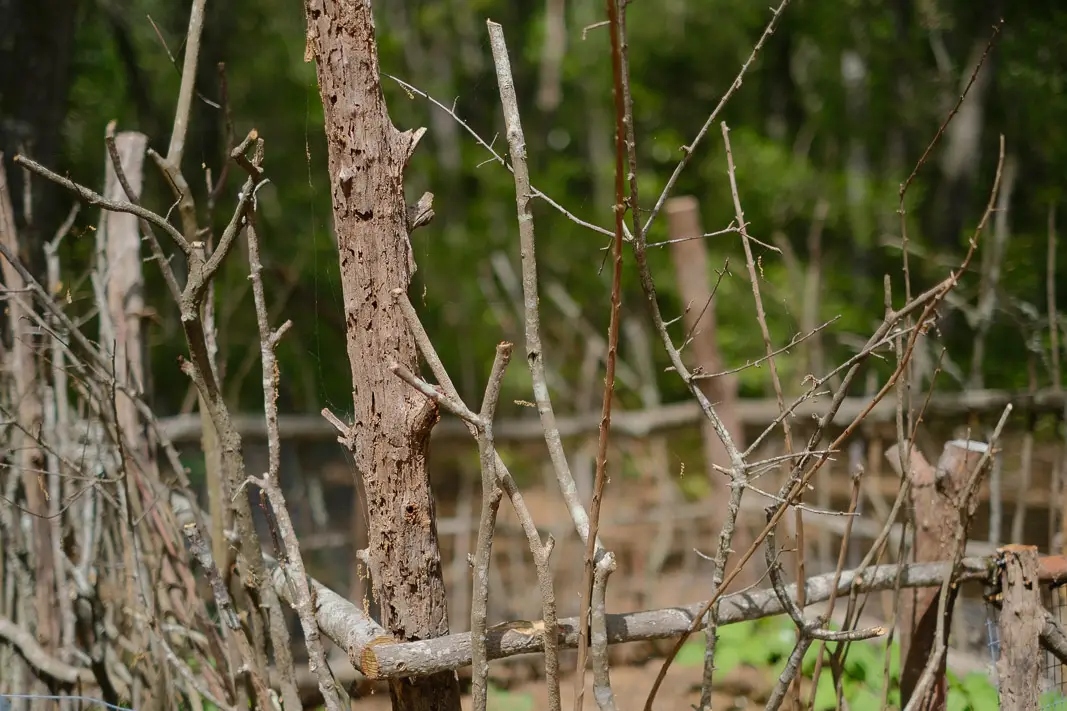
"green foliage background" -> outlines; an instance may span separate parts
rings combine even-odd
[[[895,304],[901,304],[899,188],[949,111],[999,16],[1005,25],[987,67],[990,86],[974,99],[980,110],[979,137],[962,181],[953,182],[942,167],[944,144],[918,174],[906,202],[915,289],[931,284],[957,263],[989,194],[1000,133],[1021,167],[1010,211],[1011,235],[984,374],[990,387],[1026,387],[1027,358],[1036,357],[1040,384],[1049,383],[1044,320],[1047,212],[1063,198],[1067,63],[1058,41],[1067,29],[1067,10],[1048,2],[980,3],[952,0],[906,2],[794,0],[722,118],[731,126],[740,193],[753,235],[790,242],[803,267],[817,202],[827,200],[820,321],[841,317],[824,337],[828,365],[847,357],[883,314],[882,274],[893,274]],[[209,101],[222,101],[216,65],[223,61],[237,136],[255,126],[265,138],[271,186],[260,195],[270,301],[296,326],[280,347],[283,409],[313,412],[327,404],[344,411],[350,398],[321,111],[313,66],[304,62],[304,9],[298,2],[209,2],[198,89]],[[566,2],[566,46],[557,108],[537,103],[546,22],[544,2],[390,0],[375,7],[383,69],[439,99],[503,152],[502,122],[484,24],[487,17],[503,23],[512,53],[535,185],[586,221],[610,224],[612,119],[608,41],[598,0]],[[511,311],[509,300],[482,287],[493,280],[490,256],[500,250],[517,270],[518,254],[512,178],[451,117],[386,77],[384,87],[396,125],[431,129],[407,172],[412,200],[427,189],[436,194],[437,218],[412,237],[419,268],[412,291],[438,348],[467,395],[479,392],[497,340],[521,338],[521,322],[501,322],[492,306]],[[642,207],[649,207],[687,145],[728,87],[770,16],[766,4],[739,0],[639,0],[628,7]],[[147,132],[157,150],[166,146],[179,76],[160,39],[180,61],[189,4],[148,0],[100,0],[80,3],[60,169],[89,184],[101,183],[106,121]],[[595,329],[607,327],[608,277],[599,271],[605,240],[538,202],[536,210],[541,281],[562,283]],[[241,408],[258,408],[256,337],[243,259],[228,263],[218,288],[222,349],[231,400]],[[719,291],[720,341],[731,365],[763,354],[736,234],[708,240],[715,269],[730,265]],[[706,230],[720,230],[734,219],[719,128],[713,125],[675,192],[698,197]],[[183,346],[176,314],[150,268],[156,320],[151,332],[155,396],[162,412],[176,411],[189,387],[175,365]],[[799,330],[799,285],[780,255],[761,253],[770,326],[782,344]],[[224,113],[198,100],[184,168],[195,187],[206,168],[218,177],[226,145]],[[569,378],[577,377],[585,341],[546,299],[543,303],[550,362]],[[964,312],[945,309],[942,325],[950,361],[967,373],[972,327]],[[666,315],[680,312],[669,255],[661,248],[652,255]],[[95,214],[85,211],[63,257],[74,264],[86,256]],[[641,291],[628,258],[623,299],[627,313],[643,317]],[[169,202],[165,184],[149,170],[148,202],[164,211]],[[764,370],[743,373],[743,395],[767,394]],[[221,226],[236,196],[233,178],[212,219]],[[784,361],[787,389],[799,389],[804,363]],[[666,399],[683,397],[679,380],[664,372],[661,383]],[[963,283],[957,305],[974,306],[977,277]],[[88,303],[88,283],[74,282],[75,298]],[[665,219],[658,220],[649,240],[666,239]],[[623,388],[622,403],[635,405],[637,396]]]

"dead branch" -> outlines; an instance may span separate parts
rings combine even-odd
[[[797,498],[828,459],[827,455],[817,456],[809,453],[818,446],[828,420],[833,417],[861,363],[869,354],[872,347],[886,338],[897,324],[919,311],[918,324],[925,324],[934,309],[958,283],[962,275],[967,271],[978,245],[978,240],[990,218],[998,190],[1004,157],[1004,141],[1001,135],[998,166],[987,206],[969,241],[969,248],[958,268],[938,284],[905,303],[898,311],[888,307],[883,322],[848,369],[837,394],[832,401],[830,411],[822,418],[808,442],[808,456],[803,457],[794,466],[788,480],[779,492],[780,503],[766,525],[740,559],[723,584],[728,585],[739,575],[765,538],[786,512],[788,504]],[[895,385],[907,368],[921,330],[913,328],[894,372],[870,402],[832,443],[828,449],[833,452],[843,443]],[[646,700],[645,711],[650,711],[657,692],[673,660],[691,632],[686,632],[676,643],[668,655]],[[708,603],[705,612],[709,611],[722,594],[722,587]],[[646,263],[642,270],[650,281]],[[664,344],[672,347],[668,338]],[[1011,408],[1010,404],[1006,409],[1005,417]]]
[[[60,640],[54,612],[57,603],[55,545],[52,539],[52,528],[47,518],[48,497],[36,474],[45,468],[44,452],[37,435],[44,421],[42,383],[36,367],[36,340],[32,325],[32,300],[19,293],[29,287],[29,281],[19,269],[14,256],[19,253],[19,242],[5,169],[0,163],[0,248],[5,249],[6,260],[0,260],[0,275],[11,297],[4,307],[8,322],[6,330],[11,335],[12,349],[4,367],[9,368],[15,406],[14,420],[18,425],[5,447],[11,454],[9,479],[13,488],[21,480],[26,502],[26,512],[33,517],[24,524],[28,529],[22,541],[26,566],[34,571],[32,594],[20,596],[19,622],[36,636],[48,653],[54,653]]]
[[[580,500],[563,446],[562,437],[558,428],[546,378],[543,348],[541,342],[535,235],[531,203],[533,197],[526,160],[526,144],[522,129],[515,86],[502,27],[497,23],[487,20],[504,117],[515,183],[522,267],[522,280],[525,314],[525,350],[533,381],[534,396],[537,403],[542,431],[560,488],[579,536],[586,542],[589,536],[589,516]]]
[[[477,436],[479,450],[482,485],[482,499],[477,541],[474,557],[470,631],[474,644],[472,648],[473,679],[472,686],[472,702],[476,711],[485,711],[487,703],[489,666],[488,654],[485,646],[491,553],[499,505],[502,494],[496,470],[496,451],[493,436],[493,420],[498,402],[503,378],[511,357],[512,343],[502,343],[498,345],[490,377],[484,393]]]
[[[58,597],[60,624],[60,644],[63,649],[69,649],[74,645],[76,621],[71,596],[64,593],[64,566],[61,506],[64,500],[63,491],[65,482],[61,480],[67,463],[63,461],[72,450],[71,424],[72,412],[65,353],[62,343],[68,338],[53,316],[48,321],[52,328],[50,339],[51,372],[53,401],[46,404],[44,414],[45,436],[50,442],[46,455],[49,478],[49,511]],[[75,204],[52,240],[44,245],[49,293],[58,294],[62,291],[61,268],[58,250],[61,243],[70,232],[81,206]],[[85,528],[92,531],[94,527],[91,520]],[[88,496],[92,498],[95,492],[89,492]]]
[[[616,569],[614,555],[608,551],[597,561],[591,596],[590,649],[594,681],[594,697],[600,711],[616,711],[615,697],[611,686],[608,653],[608,637],[606,619],[605,591],[607,579]],[[581,678],[581,667],[577,677]]]
[[[1040,634],[1040,640],[1042,647],[1054,655],[1062,664],[1067,664],[1067,635],[1060,624],[1051,613],[1045,610],[1043,616],[1043,627]]]
[[[783,0],[776,9],[772,10],[772,17],[733,81],[692,141],[682,149],[683,155],[656,202],[642,228],[634,233],[638,238],[647,233],[652,223],[675,186],[681,174],[688,164],[698,145],[735,92],[741,87],[743,78],[763,47],[768,38],[774,33],[781,15],[789,4],[789,0]],[[631,174],[637,176],[634,169]]]
[[[334,643],[346,650],[351,661],[370,679],[398,678],[443,672],[471,665],[470,633],[460,633],[432,639],[400,643],[373,637],[377,626],[356,606],[314,582],[321,605],[316,612],[320,628]],[[863,593],[891,590],[898,581],[903,589],[940,586],[944,578],[944,562],[920,564],[890,564],[870,567],[859,577],[851,570],[841,573],[836,589],[831,588],[835,573],[811,577],[805,583],[805,599],[812,605],[827,601],[832,594],[843,596],[854,586]],[[702,629],[707,602],[697,602],[664,609],[605,615],[609,645],[648,640],[676,638],[695,624],[697,629]],[[773,590],[761,589],[721,597],[719,624],[726,625],[782,614],[787,611]],[[490,660],[541,652],[540,621],[531,626],[515,624],[497,625],[487,631],[487,648]],[[964,558],[960,563],[958,583],[991,581],[997,556]],[[1040,559],[1039,578],[1045,584],[1067,576],[1067,560],[1060,556],[1049,556]],[[560,648],[576,648],[578,639],[578,617],[559,619],[557,631]],[[788,585],[783,588],[788,598],[796,599],[796,585]],[[332,614],[323,614],[323,594],[331,601]]]
[[[855,516],[849,515],[846,519],[835,570],[835,576],[831,584],[831,590],[836,590],[844,568],[846,556],[850,544]],[[853,471],[851,476],[852,484],[848,513],[853,515],[856,511],[859,501],[861,479],[865,472],[862,465]],[[826,640],[821,640],[814,669],[812,673],[812,689],[809,704],[813,706],[819,679],[823,664],[826,647]],[[826,619],[833,619],[833,613],[837,597],[831,593],[825,614]]]
[[[530,548],[534,560],[542,604],[544,627],[539,633],[544,651],[546,680],[550,711],[557,711],[561,708],[559,684],[558,643],[557,635],[549,633],[556,627],[556,609],[552,575],[549,563],[554,544],[551,533],[543,543],[540,534],[520,491],[506,466],[494,448],[494,468],[502,487],[511,501]],[[409,327],[413,333],[418,347],[446,396],[455,403],[462,403],[461,398],[408,297],[402,290],[396,289],[393,293]],[[465,424],[469,434],[477,439],[479,434],[475,425],[468,420]]]
[[[200,563],[210,584],[224,625],[228,628],[241,656],[248,668],[251,682],[258,698],[269,698],[267,679],[259,673],[255,660],[255,655],[248,638],[242,629],[238,615],[233,606],[230,595],[201,532],[193,522],[184,524],[183,531],[189,543],[191,552]]]
[[[578,652],[574,707],[576,711],[583,710],[586,660],[588,652],[595,579],[600,572],[600,594],[602,599],[610,572],[606,567],[603,571],[595,570],[598,555],[597,534],[607,475],[606,470],[620,326],[622,262],[626,204],[624,167],[627,155],[627,116],[632,122],[632,112],[623,89],[624,68],[620,45],[626,40],[625,4],[617,0],[605,0],[610,26],[615,113],[615,203],[613,207],[615,226],[612,254],[613,265],[610,298],[610,317],[607,340],[606,367],[596,459],[594,484],[589,512],[589,532],[587,536],[580,604],[581,631]],[[605,711],[614,706],[608,675],[605,647],[600,684],[595,684],[598,705]],[[636,192],[630,196],[630,205],[637,214],[637,196]]]
[[[868,639],[885,634],[887,630],[881,626],[863,630],[845,630],[837,632],[822,628],[829,618],[829,613],[813,620],[805,619],[799,602],[805,598],[798,596],[796,602],[791,598],[781,577],[781,566],[773,528],[768,534],[765,541],[765,552],[768,574],[773,589],[783,607],[797,627],[797,642],[780,675],[766,705],[767,710],[777,709],[781,705],[800,671],[800,664],[810,645],[816,640],[841,642]],[[832,601],[834,587],[841,580],[836,572],[830,585]],[[773,506],[767,510],[768,520],[774,516],[774,510]],[[802,594],[800,584],[793,589]]]
[[[18,625],[5,618],[0,618],[0,637],[17,648],[27,662],[37,671],[54,680],[68,684],[81,684],[92,686],[96,685],[96,678],[92,670],[68,665],[50,655],[37,641],[32,633],[23,626]]]
[[[775,349],[771,338],[760,288],[756,262],[752,250],[751,242],[755,241],[749,235],[737,187],[736,169],[727,124],[722,121],[721,128],[727,161],[728,175],[735,214],[735,220],[739,226],[749,279],[756,310],[756,315],[765,347],[765,357],[768,363],[771,383],[776,397],[780,416],[786,415],[786,407],[776,361],[774,356]],[[805,541],[802,509],[796,508],[795,513],[796,559],[796,577],[802,592],[805,570]],[[786,455],[793,455],[792,431],[789,418],[781,420]],[[805,602],[801,599],[798,603],[802,609]],[[798,498],[797,503],[801,502],[803,498]]]
[[[259,241],[256,229],[255,210],[249,212],[245,231],[247,240],[249,263],[260,344],[265,421],[268,429],[268,470],[256,483],[266,492],[275,516],[279,538],[285,548],[283,571],[293,589],[291,604],[300,621],[309,658],[308,667],[316,676],[327,710],[337,711],[350,705],[346,692],[336,682],[329,668],[314,614],[314,600],[308,583],[300,547],[280,482],[280,457],[281,443],[277,422],[278,381],[280,376],[275,353],[277,345],[293,322],[287,321],[274,331],[270,327],[263,284]],[[262,162],[263,141],[258,139],[252,167],[257,172]],[[285,681],[295,687],[295,679],[291,678]]]
[[[134,215],[161,229],[179,245],[185,244],[185,240],[181,233],[175,228],[163,217],[151,211],[131,202],[109,200],[92,190],[55,173],[25,156],[17,155],[14,159],[15,163],[48,180],[55,183],[76,195],[86,203],[113,212],[120,212]]]

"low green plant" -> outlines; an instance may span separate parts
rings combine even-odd
[[[514,692],[491,685],[488,692],[488,708],[501,711],[533,711],[535,707],[534,698],[530,693]]]
[[[719,627],[715,656],[715,668],[723,677],[742,665],[766,671],[769,686],[773,683],[791,652],[796,639],[795,628],[786,617],[774,617]],[[889,708],[900,708],[900,679],[899,646],[895,641],[889,652],[888,693],[884,692],[886,651],[884,644],[868,641],[852,643],[843,664],[842,693],[851,708],[881,708],[884,694]],[[961,678],[949,671],[948,678],[948,710],[953,711],[996,711],[999,707],[998,691],[985,674],[971,673]],[[837,708],[833,677],[825,663],[815,692],[814,707],[817,711]],[[698,666],[703,664],[706,640],[698,638],[687,643],[680,651],[675,663],[682,666]],[[814,673],[819,645],[813,644],[802,662],[801,675],[810,680]],[[1051,701],[1042,698],[1042,707],[1051,705]],[[830,644],[827,651],[832,651],[836,645]]]

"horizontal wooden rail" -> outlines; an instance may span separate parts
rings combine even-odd
[[[423,675],[458,669],[471,663],[470,633],[459,633],[423,641],[396,642],[357,606],[313,580],[317,596],[317,618],[321,631],[347,653],[352,664],[371,680]],[[703,601],[664,609],[607,615],[608,644],[677,637],[688,629],[704,606]],[[873,592],[893,589],[898,582],[902,588],[936,587],[942,584],[946,562],[882,566],[870,567],[858,577],[854,571],[843,571],[836,589],[836,596],[846,596],[854,585],[858,592]],[[782,614],[784,610],[773,589],[759,589],[725,596],[720,601],[719,624],[724,625]],[[542,651],[537,623],[520,621],[490,628],[487,637],[489,659],[496,659]],[[965,558],[961,565],[961,581],[991,581],[996,575],[999,556]],[[1048,556],[1039,560],[1039,579],[1046,584],[1067,582],[1067,556]],[[834,573],[808,578],[805,587],[807,604],[816,604],[830,599]],[[578,618],[566,618],[558,622],[560,648],[574,648],[578,640]],[[290,586],[276,568],[272,580],[279,596],[286,600],[290,598]],[[786,587],[789,595],[795,598],[797,586]],[[1042,635],[1043,642],[1050,633],[1047,629]]]
[[[972,413],[999,413],[1010,402],[1017,414],[1021,412],[1057,413],[1063,411],[1067,394],[1049,389],[1030,393],[993,390],[975,390],[966,392],[934,394],[926,408],[927,416],[949,417]],[[697,403],[688,401],[645,410],[617,411],[612,414],[612,434],[618,437],[641,438],[656,432],[679,428],[699,422],[704,416]],[[279,419],[280,435],[288,439],[327,440],[337,437],[336,429],[319,415],[281,415]],[[499,419],[493,427],[497,442],[537,441],[544,437],[539,418]],[[739,419],[744,426],[764,426],[774,421],[780,413],[777,401],[769,399],[743,399],[738,401]],[[201,423],[198,415],[180,415],[161,419],[162,432],[173,442],[195,442],[201,437]],[[569,438],[598,432],[601,417],[599,413],[560,417],[558,423],[561,435]],[[233,416],[233,425],[245,439],[266,439],[265,421],[261,414],[239,414]],[[844,399],[832,423],[840,426],[848,425],[868,406],[870,398],[850,397]],[[449,418],[441,421],[433,430],[433,438],[444,440],[470,439],[469,432],[460,420]],[[825,414],[829,404],[828,396],[805,401],[794,410],[794,419],[809,419]],[[874,407],[866,419],[872,422],[891,422],[895,414],[895,402],[889,397]]]

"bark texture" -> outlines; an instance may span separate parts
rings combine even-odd
[[[915,533],[913,555],[916,563],[953,559],[959,526],[963,527],[962,540],[966,541],[966,533],[977,502],[973,496],[968,510],[964,513],[957,508],[960,498],[984,452],[966,441],[955,440],[946,443],[936,468],[929,464],[918,448],[913,446],[908,456],[911,480],[910,501]],[[902,705],[906,705],[915,690],[930,656],[938,645],[937,630],[940,591],[934,587],[902,593],[898,618],[900,628],[901,692]],[[945,709],[947,702],[946,657],[942,657],[934,690],[923,709]],[[944,614],[943,633],[951,629],[951,620],[958,589],[954,586],[949,588]],[[908,443],[900,443],[890,448],[885,455],[894,471],[901,473],[901,447]]]
[[[422,640],[447,634],[446,598],[427,463],[430,432],[438,417],[435,405],[391,373],[388,366],[395,362],[417,373],[418,365],[415,341],[394,301],[393,289],[408,289],[414,265],[411,259],[403,184],[404,168],[423,131],[398,131],[390,120],[381,90],[372,9],[368,0],[341,3],[334,0],[307,0],[308,58],[315,58],[324,109],[333,205],[343,287],[348,353],[353,378],[354,418],[349,440],[357,470],[365,485],[368,514],[368,549],[375,598],[380,606],[382,626],[401,640]],[[415,680],[391,682],[393,709],[459,709],[459,691],[455,674],[447,672]]]
[[[30,316],[30,298],[25,292],[26,282],[10,262],[0,259],[0,274],[4,287],[15,295],[22,294],[22,298],[8,298],[4,305],[11,342],[8,363],[0,364],[12,373],[12,401],[17,404],[16,420],[19,426],[11,429],[9,466],[22,480],[26,510],[29,514],[32,534],[28,563],[33,566],[35,585],[33,600],[22,600],[26,616],[21,625],[31,631],[46,651],[52,652],[59,643],[57,622],[55,618],[56,598],[52,533],[47,513],[48,505],[44,492],[47,484],[42,473],[46,471],[43,453],[36,436],[42,429],[43,417],[39,375],[35,367],[36,330]],[[21,241],[14,220],[14,200],[9,188],[0,152],[0,241],[17,255]],[[0,454],[0,465],[8,454]],[[4,347],[0,341],[0,354]]]
[[[1007,711],[1018,711],[1039,708],[1040,676],[1044,656],[1040,649],[1040,636],[1045,624],[1045,612],[1042,606],[1037,547],[1014,545],[1002,549],[1004,564],[1002,581],[1003,603],[999,624],[1000,638],[1000,655],[996,665],[997,677],[1000,694],[1000,709]]]

